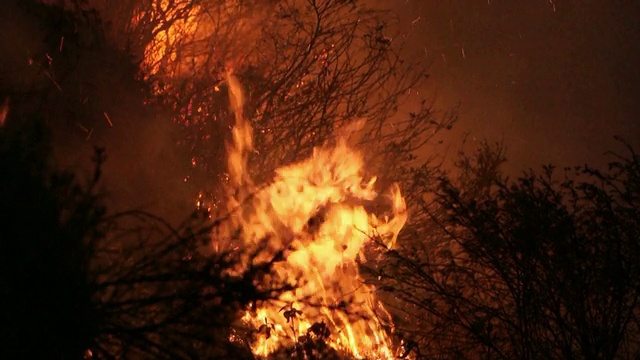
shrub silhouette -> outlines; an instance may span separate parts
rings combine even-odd
[[[54,170],[50,160],[49,135],[41,120],[35,117],[15,119],[10,117],[0,131],[0,165],[3,174],[0,178],[0,228],[2,232],[0,243],[0,273],[3,303],[0,358],[81,358],[96,330],[96,317],[91,298],[92,289],[87,272],[92,243],[97,238],[102,236],[97,226],[105,213],[94,187],[100,175],[97,171],[93,180],[85,186],[80,185],[71,174]]]

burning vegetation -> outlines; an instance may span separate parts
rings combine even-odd
[[[424,153],[440,131],[451,128],[456,114],[434,112],[426,101],[413,101],[413,111],[398,111],[412,88],[426,78],[420,67],[401,60],[401,42],[388,31],[383,13],[355,1],[329,0],[163,0],[15,2],[6,8],[18,15],[0,22],[28,29],[38,23],[38,31],[20,36],[30,51],[1,57],[0,130],[0,164],[8,176],[0,177],[1,283],[9,305],[2,308],[0,358],[103,359],[287,358],[308,359],[539,359],[622,359],[638,357],[640,259],[638,211],[640,198],[640,162],[633,149],[615,158],[607,172],[585,167],[568,169],[560,182],[551,167],[510,180],[501,174],[502,147],[485,145],[470,157],[462,153],[453,173],[448,173]],[[152,214],[154,209],[114,211],[108,200],[123,189],[134,199],[161,181],[170,181],[158,195],[167,202],[177,194],[192,210],[181,223]],[[54,161],[88,147],[95,147],[91,171],[64,172]],[[153,161],[141,155],[157,143],[180,161],[161,152]],[[148,168],[161,169],[147,177],[141,175]],[[13,39],[0,37],[6,50]],[[116,194],[101,192],[103,183]]]
[[[347,146],[345,133],[331,146],[315,149],[311,157],[276,170],[275,179],[264,187],[253,183],[247,168],[247,155],[252,149],[252,129],[242,113],[243,95],[236,80],[230,75],[228,79],[236,121],[233,132],[234,144],[230,149],[229,164],[233,194],[229,201],[232,233],[239,229],[240,247],[245,250],[263,248],[269,257],[278,255],[283,259],[274,266],[270,281],[283,282],[295,282],[295,289],[282,293],[276,301],[259,304],[242,318],[260,332],[251,346],[256,355],[267,356],[283,347],[292,347],[298,342],[326,341],[329,346],[341,352],[357,357],[388,359],[393,357],[394,351],[387,331],[393,328],[392,319],[375,297],[375,288],[366,284],[359,274],[358,262],[364,259],[364,247],[366,243],[376,241],[391,249],[407,217],[406,205],[397,186],[393,186],[386,200],[389,213],[381,217],[367,211],[365,205],[375,209],[375,202],[383,203],[374,188],[375,178],[365,182],[362,155]],[[249,258],[245,262],[261,261]],[[354,132],[360,129],[348,129]],[[216,247],[225,245],[216,243]]]
[[[375,298],[374,289],[359,276],[358,263],[365,259],[364,247],[367,242],[379,242],[391,248],[406,220],[406,206],[396,184],[386,197],[388,212],[377,216],[370,210],[383,207],[383,201],[374,188],[375,178],[365,182],[364,158],[346,142],[348,137],[371,139],[384,136],[407,140],[418,149],[425,126],[390,131],[382,128],[392,113],[384,101],[371,102],[369,98],[383,89],[366,89],[367,84],[380,80],[379,70],[396,65],[384,63],[393,59],[389,39],[382,34],[383,24],[377,23],[373,29],[374,13],[350,4],[335,2],[295,1],[247,6],[226,2],[208,8],[186,3],[177,5],[163,0],[150,9],[139,10],[132,23],[134,29],[145,19],[163,17],[173,19],[153,28],[154,38],[145,48],[142,69],[149,79],[161,79],[155,91],[160,95],[190,99],[185,112],[176,119],[187,128],[234,116],[232,146],[228,148],[229,168],[223,175],[228,187],[227,209],[232,214],[227,237],[213,240],[216,249],[229,247],[228,240],[240,241],[239,248],[250,253],[257,248],[264,249],[266,257],[283,256],[270,275],[277,282],[296,281],[296,289],[284,293],[274,302],[260,305],[242,318],[260,332],[252,346],[254,353],[265,356],[284,347],[292,347],[301,339],[326,341],[334,349],[358,357],[391,358],[394,352],[387,330],[394,328],[390,316]],[[189,76],[205,81],[215,74],[219,76],[208,85],[218,102],[193,99],[175,88]],[[251,90],[247,99],[240,89],[236,77],[220,77],[230,63],[236,64]],[[232,98],[232,112],[219,113],[225,108],[219,101],[221,88],[225,88]],[[412,80],[403,76],[389,95],[397,97]],[[275,140],[295,129],[303,129],[307,130],[281,142]],[[350,125],[350,116],[370,116],[372,121],[362,120]],[[255,183],[253,177],[274,177],[263,186]],[[191,160],[194,166],[208,162],[197,155]],[[236,42],[252,44],[245,48],[232,47]],[[413,119],[414,125],[427,116],[427,112]],[[351,90],[348,98],[340,99],[341,91]],[[197,206],[206,206],[201,192]],[[276,153],[282,154],[286,159],[274,159]],[[244,119],[245,107],[251,119]],[[256,172],[259,165],[269,167]],[[232,235],[239,231],[239,240]]]

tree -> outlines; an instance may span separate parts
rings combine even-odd
[[[241,347],[230,344],[229,335],[233,322],[251,302],[278,295],[278,285],[266,286],[258,279],[268,271],[268,261],[231,274],[241,254],[204,252],[206,241],[223,220],[197,216],[175,228],[159,217],[142,211],[108,212],[106,204],[110,199],[99,192],[103,176],[105,151],[96,152],[96,168],[84,182],[81,172],[61,171],[54,159],[62,145],[80,132],[82,140],[101,136],[100,126],[109,128],[107,113],[119,94],[114,89],[106,90],[115,83],[135,95],[131,102],[141,101],[144,84],[137,80],[130,61],[105,40],[103,24],[95,11],[81,7],[67,9],[37,2],[16,2],[8,5],[8,13],[19,19],[34,34],[22,59],[15,65],[6,55],[0,58],[3,63],[0,96],[3,101],[0,129],[0,163],[3,170],[0,195],[2,211],[2,278],[3,297],[2,358],[110,358],[114,356],[130,356],[180,358],[242,355]],[[23,83],[9,76],[11,71],[29,74]],[[100,66],[104,77],[90,76]],[[117,128],[128,128],[127,123],[119,123]],[[133,108],[141,113],[139,108],[123,106],[120,110]],[[280,284],[283,290],[290,284]]]
[[[139,211],[108,214],[98,190],[104,153],[98,150],[95,157],[96,169],[86,184],[71,173],[58,171],[52,161],[48,131],[40,118],[12,112],[0,130],[0,164],[5,171],[0,184],[2,240],[1,244],[2,324],[0,331],[2,338],[1,354],[3,358],[52,358],[56,359],[105,358],[198,358],[217,357],[252,358],[244,334],[234,332],[234,326],[251,304],[272,299],[295,286],[294,282],[263,281],[278,257],[268,257],[239,268],[243,257],[253,259],[261,255],[260,248],[248,254],[242,251],[211,251],[211,236],[225,219],[210,219],[207,213],[196,212],[180,227],[174,228],[165,221],[151,214]]]
[[[181,136],[169,114],[144,102],[151,96],[151,89],[139,75],[140,68],[127,50],[110,37],[110,26],[97,11],[80,1],[66,1],[77,5],[62,7],[37,1],[9,1],[0,15],[0,45],[0,101],[7,104],[10,112],[39,113],[50,130],[53,155],[60,167],[78,172],[91,172],[93,164],[89,161],[94,145],[104,148],[110,161],[103,164],[103,181],[111,193],[105,200],[112,211],[121,211],[140,207],[168,220],[176,226],[192,209],[197,192],[188,188],[183,181],[190,168],[190,156],[179,152],[175,145]]]
[[[428,212],[436,230],[431,235],[422,233],[420,238],[406,239],[402,248],[388,252],[387,262],[372,271],[381,276],[380,287],[391,293],[396,309],[402,309],[410,322],[406,327],[422,356],[447,358],[524,359],[622,359],[638,357],[637,324],[639,292],[640,228],[637,217],[640,197],[640,164],[638,156],[629,148],[629,157],[617,156],[605,172],[585,166],[565,170],[565,176],[558,180],[553,167],[548,166],[538,173],[531,171],[514,181],[497,174],[486,147],[474,161],[461,163],[479,175],[476,189],[467,181],[459,183],[444,176],[433,195],[435,203]]]
[[[128,1],[109,13],[100,1],[66,1],[64,6],[16,1],[13,5],[27,12],[44,37],[27,60],[32,78],[25,91],[16,91],[10,83],[2,88],[1,96],[10,98],[9,122],[34,117],[49,124],[57,135],[75,127],[83,130],[82,139],[96,136],[98,127],[112,128],[113,107],[123,100],[122,93],[134,93],[130,106],[119,108],[124,113],[133,108],[134,114],[172,110],[174,119],[182,128],[181,144],[191,152],[189,158],[204,181],[198,186],[224,188],[223,157],[230,119],[224,73],[231,67],[246,89],[245,113],[250,115],[256,134],[256,151],[251,158],[253,177],[268,182],[274,168],[308,155],[314,147],[333,140],[335,134],[358,118],[366,118],[364,129],[353,142],[367,149],[372,170],[385,166],[391,180],[410,175],[401,167],[415,161],[415,153],[438,130],[452,126],[453,116],[437,122],[426,101],[405,117],[395,114],[403,96],[425,76],[399,59],[400,48],[385,34],[384,14],[369,9],[354,1],[286,1],[274,5],[257,2],[200,1]],[[241,356],[230,343],[232,324],[252,302],[272,297],[296,284],[264,284],[262,280],[275,258],[237,272],[229,271],[245,253],[207,253],[204,243],[223,220],[200,214],[175,229],[157,216],[137,211],[105,215],[103,204],[96,205],[82,214],[100,211],[75,239],[63,234],[60,241],[70,241],[84,251],[76,258],[59,260],[71,268],[69,276],[82,279],[80,299],[51,304],[50,313],[68,316],[70,304],[80,304],[88,310],[75,314],[71,335],[58,333],[65,338],[79,341],[60,351],[59,357],[167,357],[172,358]],[[26,234],[29,251],[6,251],[16,264],[47,244]],[[95,199],[94,188],[77,186],[75,177],[68,175],[68,186],[88,199]],[[24,324],[24,331],[13,337],[19,345],[33,336],[35,320]],[[43,196],[58,196],[46,185],[21,184],[16,195],[44,185]],[[25,295],[20,288],[8,295],[17,307]],[[6,278],[13,282],[21,267],[8,268]],[[50,145],[39,156],[42,163],[49,161]],[[42,179],[57,173],[55,169],[43,168]],[[41,333],[43,343],[57,343],[55,338]],[[189,27],[194,16],[200,25],[193,33]],[[133,120],[114,124],[116,129],[132,125]],[[319,346],[310,334],[304,345]],[[23,213],[15,213],[23,225],[29,221]],[[56,278],[49,283],[60,284],[67,280]],[[51,326],[62,324],[61,319],[54,319]],[[36,222],[47,217],[38,213]],[[29,287],[31,283],[23,281],[20,286]],[[189,178],[197,183],[197,173]],[[73,336],[82,329],[83,337]],[[137,64],[144,71],[137,75]]]
[[[2,232],[0,244],[0,282],[2,290],[1,358],[51,358],[56,359],[81,358],[96,331],[98,318],[92,300],[92,286],[88,270],[94,240],[103,236],[98,225],[104,215],[104,209],[94,187],[99,173],[87,184],[79,184],[70,173],[55,171],[50,159],[49,133],[39,118],[9,116],[0,129],[0,165],[4,172],[0,180],[0,228]]]
[[[172,2],[150,1],[131,2],[130,13],[118,18],[136,19],[128,24],[126,41],[140,58],[145,75],[156,91],[156,100],[175,109],[175,119],[183,130],[183,145],[189,149],[194,168],[188,179],[201,188],[211,188],[224,183],[225,143],[230,140],[228,128],[234,124],[229,112],[224,74],[231,67],[246,90],[245,111],[254,129],[255,151],[250,160],[255,178],[268,181],[276,167],[309,155],[314,147],[333,140],[336,132],[354,120],[366,119],[366,124],[356,143],[366,150],[372,170],[385,167],[392,174],[399,173],[399,164],[413,162],[416,152],[439,130],[451,127],[456,116],[449,114],[438,120],[427,102],[423,102],[410,113],[398,114],[398,107],[413,88],[426,79],[423,66],[403,61],[400,55],[402,45],[400,37],[391,38],[385,21],[390,14],[371,9],[357,1],[325,0],[288,0],[275,3],[255,0],[237,3],[219,0],[190,0]]]

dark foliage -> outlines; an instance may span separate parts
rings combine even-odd
[[[628,157],[619,156],[603,171],[584,166],[565,170],[565,175],[559,179],[550,165],[539,172],[532,171],[514,181],[501,177],[494,166],[502,156],[485,148],[475,160],[460,163],[468,170],[484,176],[462,177],[463,182],[444,178],[436,189],[428,213],[433,232],[420,238],[406,239],[403,248],[388,253],[388,262],[373,271],[381,275],[381,288],[389,292],[394,306],[402,311],[409,322],[405,328],[422,356],[446,358],[519,359],[624,359],[638,357],[638,316],[640,295],[640,226],[638,215],[640,207],[640,159],[630,148]],[[475,186],[468,181],[476,178]]]
[[[97,195],[106,152],[96,151],[95,171],[85,179],[69,172],[59,171],[52,160],[54,131],[59,145],[78,133],[83,140],[98,136],[100,128],[111,128],[108,112],[125,94],[135,102],[143,84],[137,81],[137,71],[125,54],[106,39],[102,22],[95,11],[86,9],[84,2],[74,2],[70,8],[33,2],[14,1],[9,7],[34,34],[25,53],[18,53],[19,62],[3,68],[0,96],[5,101],[2,106],[0,164],[3,170],[1,197],[2,212],[2,358],[237,358],[251,357],[246,341],[252,332],[242,333],[242,326],[234,327],[244,311],[257,302],[271,299],[295,284],[262,281],[278,258],[238,269],[241,259],[259,255],[236,252],[211,252],[210,238],[225,219],[210,219],[209,214],[197,212],[182,224],[175,228],[159,217],[138,210],[109,215],[104,204],[107,199]],[[309,332],[293,352],[310,355],[328,351],[323,332]],[[16,78],[3,69],[11,69],[28,76]]]
[[[0,164],[4,174],[0,179],[1,228],[2,232],[0,268],[3,301],[0,354],[2,358],[30,358],[77,359],[86,356],[94,358],[168,358],[251,357],[243,338],[236,336],[234,342],[230,341],[232,326],[251,304],[275,298],[282,291],[290,289],[293,284],[266,284],[261,279],[269,274],[276,258],[238,269],[243,254],[239,251],[216,253],[209,250],[212,235],[223,219],[211,220],[206,213],[195,213],[177,230],[151,214],[137,211],[108,215],[96,191],[101,174],[102,152],[96,151],[96,171],[85,185],[70,173],[57,171],[51,162],[48,132],[41,119],[10,116],[0,130]],[[259,254],[247,254],[250,260]]]
[[[104,209],[94,190],[100,172],[86,185],[79,184],[71,174],[54,170],[50,161],[49,134],[39,118],[8,118],[4,126],[0,127],[0,166],[3,174],[0,178],[0,268],[2,311],[0,358],[80,358],[96,333],[99,319],[92,302],[92,285],[88,275],[90,254],[95,240],[103,236],[99,225],[104,215]]]

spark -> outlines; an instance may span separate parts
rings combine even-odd
[[[420,22],[421,18],[419,15],[417,18],[412,21],[412,26],[413,26],[418,23],[419,20]]]
[[[8,110],[6,106],[5,108],[3,105],[1,112],[0,110],[0,126],[3,126],[5,121],[7,118],[7,114]]]
[[[111,129],[113,126],[113,124],[109,116],[106,111],[104,112],[103,113],[108,124]]]
[[[60,86],[54,78],[52,74],[48,71],[45,70],[44,72],[46,75],[57,89],[61,92],[63,91],[62,87]]]
[[[81,124],[80,123],[76,123],[76,124],[80,129],[86,133],[89,133],[89,130]]]
[[[27,60],[28,65],[31,66],[35,64],[38,66],[49,79],[57,89],[61,92],[64,90],[61,87],[57,82],[52,74],[47,70],[43,64],[35,60],[31,57],[30,56]],[[52,58],[49,54],[45,54],[49,68],[51,67],[53,59]]]
[[[8,116],[9,106],[9,100],[7,97],[0,108],[0,126],[3,126],[6,120],[7,114]]]
[[[62,36],[60,42],[59,48],[59,52],[62,52],[63,47],[64,43],[64,36]]]
[[[464,59],[466,59],[466,57],[465,52],[463,47],[461,47],[461,52],[463,60]]]

